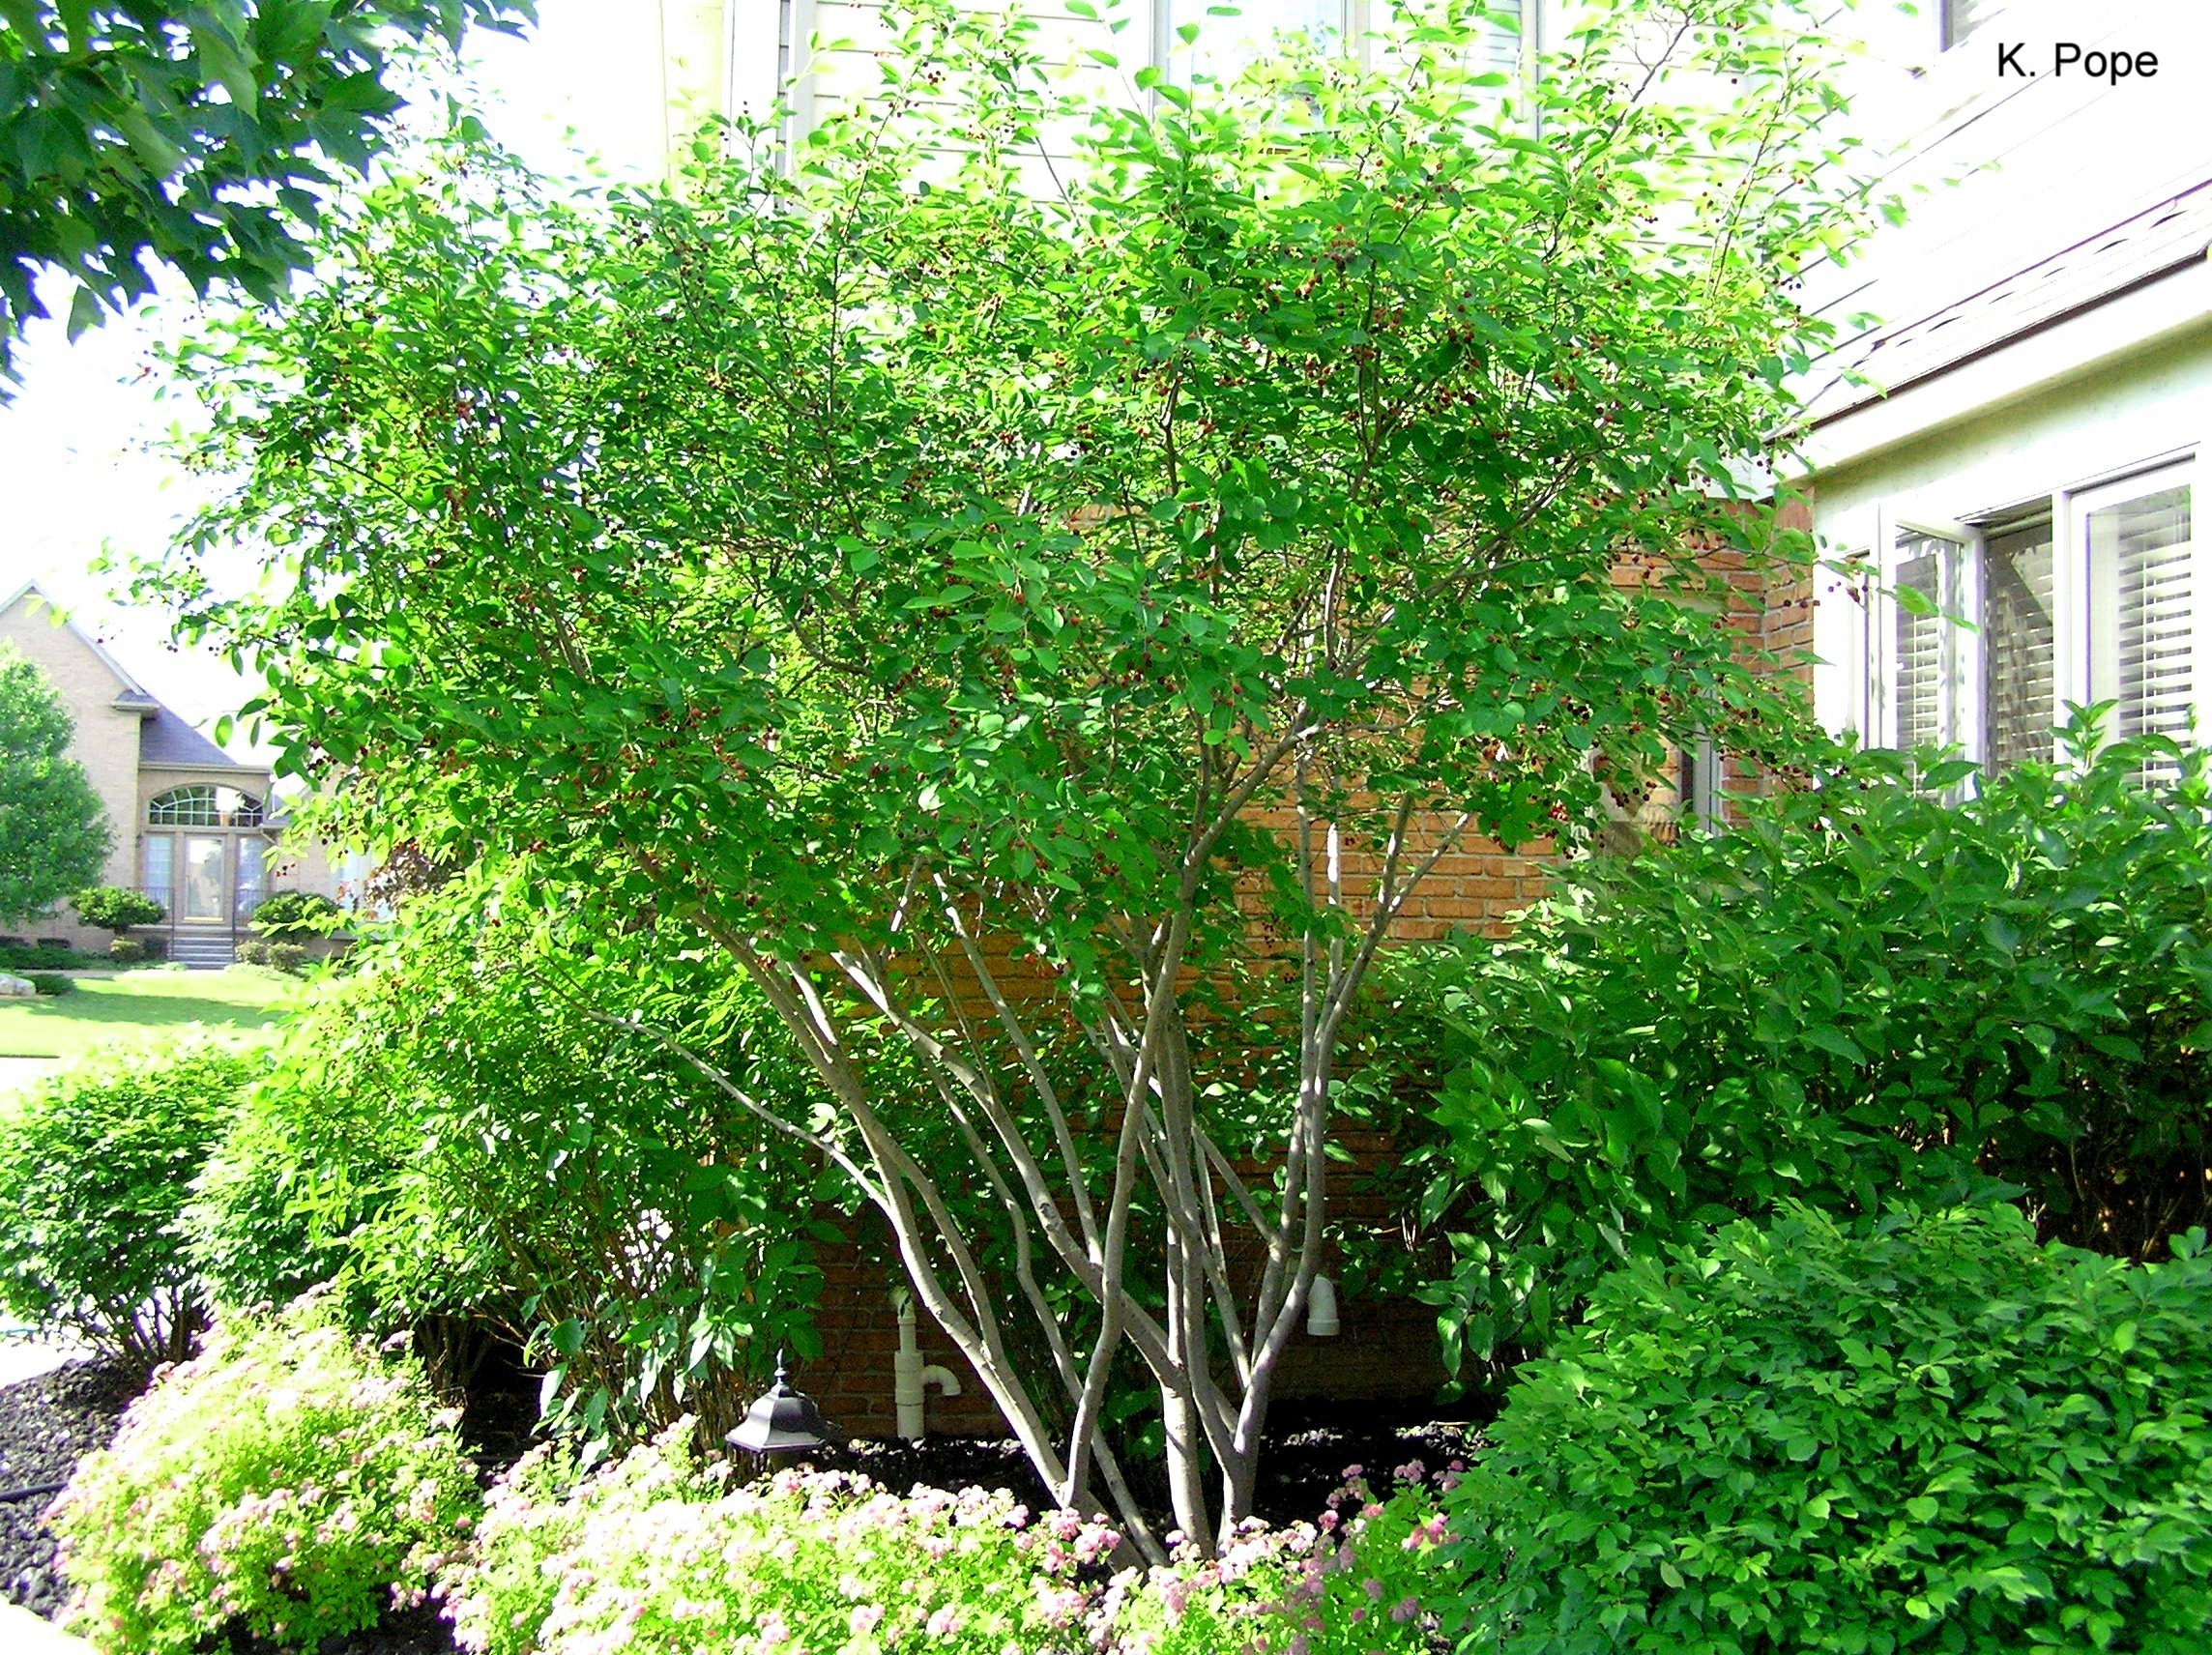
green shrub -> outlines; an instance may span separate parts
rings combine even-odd
[[[521,958],[499,932],[470,920],[437,923],[440,899],[422,897],[407,925],[360,952],[354,973],[323,984],[288,1029],[277,1074],[242,1112],[207,1174],[188,1223],[193,1252],[219,1304],[276,1303],[315,1281],[335,1281],[362,1325],[384,1333],[464,1317],[526,1345],[556,1374],[558,1419],[598,1448],[625,1445],[692,1412],[715,1435],[739,1423],[775,1349],[818,1351],[810,1312],[822,1281],[813,1258],[818,1166],[679,1060],[595,1022],[559,985],[579,971],[575,958]],[[662,950],[624,976],[625,992],[672,993],[705,1008],[734,993],[728,973]],[[735,1064],[746,1057],[727,1023],[711,1048]],[[753,1070],[753,1085],[804,1083]]]
[[[178,1222],[192,1178],[224,1128],[239,1089],[267,1064],[266,1055],[200,1042],[122,1054],[84,1064],[32,1087],[15,1116],[0,1119],[0,1209],[11,1216],[0,1230],[0,1304],[34,1327],[79,1337],[96,1348],[147,1366],[186,1355],[204,1320],[198,1287],[185,1257]]]
[[[2212,1221],[2212,797],[2204,755],[2147,739],[2110,746],[2078,775],[2023,765],[1960,805],[1915,789],[1960,784],[1966,766],[1861,754],[1804,789],[1747,802],[1738,827],[1631,859],[1594,858],[1560,868],[1553,892],[1504,943],[1466,941],[1400,973],[1408,1059],[1443,1071],[1435,1108],[1441,1140],[1407,1157],[1427,1187],[1401,1200],[1455,1244],[1448,1278],[1433,1286],[1450,1346],[1484,1355],[1515,1340],[1537,1345],[1609,1263],[1790,1198],[1848,1213],[1902,1193],[1935,1205],[1992,1185],[2021,1193],[2045,1234],[2123,1256],[2156,1257],[2166,1234]],[[2141,786],[2143,767],[2165,761],[2179,771],[2169,786]]]
[[[697,1469],[686,1456],[687,1421],[658,1441],[586,1478],[567,1460],[542,1451],[523,1461],[489,1495],[478,1548],[440,1581],[460,1646],[479,1655],[584,1655],[618,1642],[635,1655],[690,1655],[701,1648],[875,1651],[897,1648],[1034,1655],[1208,1655],[1237,1650],[1300,1651],[1300,1655],[1412,1655],[1432,1649],[1433,1553],[1443,1527],[1416,1466],[1381,1500],[1362,1482],[1333,1501],[1323,1522],[1273,1529],[1250,1521],[1215,1560],[1179,1546],[1172,1563],[1146,1573],[1112,1529],[1064,1510],[1034,1517],[1005,1495],[918,1488],[903,1497],[859,1477],[787,1470],[733,1490],[727,1465]]]
[[[83,1460],[51,1519],[74,1593],[68,1623],[106,1651],[165,1655],[230,1647],[229,1636],[241,1631],[283,1647],[313,1649],[324,1638],[371,1625],[390,1608],[420,1603],[431,1574],[464,1542],[480,1505],[474,1475],[455,1436],[456,1410],[439,1408],[415,1364],[378,1355],[307,1309],[277,1320],[228,1321],[212,1333],[203,1356],[170,1372],[129,1410],[113,1447]]]
[[[86,924],[119,934],[135,927],[158,924],[166,916],[166,912],[159,902],[136,891],[121,887],[102,886],[81,890],[70,898],[70,905]]]
[[[332,898],[318,893],[288,889],[272,892],[253,909],[248,921],[265,939],[277,940],[325,934],[342,917],[342,910]]]
[[[38,994],[43,996],[57,997],[73,992],[76,985],[72,978],[59,973],[49,972],[35,972],[26,973],[26,979],[32,983]]]
[[[1849,1227],[1794,1205],[1766,1230],[1739,1222],[1704,1247],[1625,1266],[1597,1287],[1586,1325],[1524,1370],[1472,1472],[1449,1498],[1450,1562],[1461,1572],[1465,1648],[1512,1655],[1761,1655],[1771,1652],[2129,1650],[2143,1655],[2200,1655],[2212,1618],[2212,1268],[2196,1232],[2166,1265],[2139,1266],[2036,1239],[2025,1218],[2001,1206],[1862,1219]]]
[[[958,1497],[923,1489],[903,1499],[860,1478],[784,1471],[748,1487],[727,1488],[728,1466],[695,1470],[688,1458],[688,1421],[598,1473],[583,1478],[541,1456],[528,1459],[488,1496],[475,1558],[448,1571],[441,1583],[460,1645],[482,1655],[584,1655],[618,1640],[634,1655],[687,1655],[701,1647],[879,1648],[923,1641],[948,1655],[1086,1650],[1078,1559],[1104,1556],[1112,1537],[1096,1525],[1078,1524],[1056,1566],[1012,1496],[971,1489]]]
[[[57,949],[41,945],[35,946],[18,939],[10,940],[0,939],[0,970],[14,973],[26,973],[37,971],[102,969],[113,963],[105,956],[86,954],[64,947]]]
[[[109,944],[109,954],[112,961],[118,965],[131,965],[143,962],[147,957],[148,951],[145,944],[140,941],[124,937],[117,937]]]
[[[293,975],[303,974],[306,959],[306,949],[301,944],[247,940],[234,944],[233,957],[235,963],[278,971]]]

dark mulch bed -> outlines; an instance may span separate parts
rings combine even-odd
[[[8,1491],[65,1481],[81,1456],[109,1444],[122,1410],[136,1391],[136,1379],[120,1369],[81,1363],[0,1389],[0,1490]],[[54,1495],[43,1493],[0,1502],[0,1595],[45,1616],[58,1614],[65,1590],[54,1565],[55,1541],[41,1519]]]
[[[1278,1524],[1316,1517],[1350,1465],[1362,1466],[1377,1491],[1385,1490],[1396,1467],[1417,1458],[1433,1472],[1466,1454],[1470,1427],[1364,1407],[1337,1408],[1278,1408],[1257,1503],[1262,1517]],[[112,1367],[81,1364],[0,1389],[0,1489],[64,1481],[79,1457],[109,1442],[135,1386],[127,1374]],[[917,1486],[1003,1488],[1040,1511],[1052,1502],[1014,1442],[939,1437],[918,1446],[894,1439],[864,1439],[799,1461],[803,1465],[857,1471],[901,1494]],[[55,1568],[53,1537],[40,1521],[51,1495],[0,1502],[0,1593],[44,1616],[57,1615],[67,1591]],[[522,1389],[480,1390],[463,1420],[464,1437],[489,1470],[507,1466],[527,1447],[536,1397]],[[326,1640],[318,1655],[452,1655],[448,1625],[427,1607],[389,1617],[375,1629]],[[1156,1466],[1130,1466],[1131,1481],[1146,1490],[1158,1482]],[[1164,1530],[1164,1512],[1151,1518]]]
[[[1255,1503],[1259,1515],[1276,1525],[1318,1517],[1351,1466],[1361,1466],[1373,1490],[1386,1494],[1396,1469],[1417,1459],[1431,1474],[1467,1456],[1473,1426],[1369,1407],[1326,1408],[1283,1406],[1276,1410],[1276,1428],[1268,1433]],[[957,1490],[969,1486],[1004,1490],[1035,1510],[1049,1509],[1054,1503],[1015,1441],[935,1437],[918,1446],[901,1440],[861,1438],[843,1448],[800,1457],[793,1464],[859,1472],[901,1494],[918,1485]],[[1124,1467],[1141,1499],[1161,1481],[1156,1463]],[[1173,1524],[1166,1509],[1148,1505],[1147,1517],[1163,1532]]]

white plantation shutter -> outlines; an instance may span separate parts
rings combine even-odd
[[[1490,21],[1482,42],[1477,73],[1496,73],[1517,78],[1521,64],[1522,31],[1527,25],[1527,12],[1523,0],[1490,0],[1488,11]]]
[[[1950,573],[1957,548],[1953,542],[1908,532],[1898,538],[1891,586],[1918,594],[1936,613],[1921,613],[1894,594],[1888,605],[1891,621],[1887,667],[1889,744],[1901,749],[1956,740],[1948,714],[1952,700],[1948,680],[1950,624],[1940,612],[1950,607]]]
[[[1215,9],[1232,0],[1166,0],[1163,46],[1170,72],[1179,83],[1187,84],[1193,73],[1226,81],[1255,60],[1271,54],[1285,33],[1302,33],[1317,45],[1344,38],[1348,23],[1346,0],[1234,0],[1237,15],[1217,14]],[[1200,32],[1195,46],[1183,43],[1179,30],[1195,24]]]
[[[2001,0],[1940,0],[1940,46],[1945,49],[1961,44],[1987,21]]]
[[[2089,510],[2085,515],[2092,616],[2091,681],[2095,697],[2115,702],[2112,732],[2122,737],[2150,733],[2185,740],[2197,697],[2195,631],[2199,601],[2192,537],[2190,487],[2182,482]]]
[[[1989,534],[1984,548],[1982,612],[1984,764],[1994,776],[2023,762],[2051,762],[2054,756],[2052,731],[2057,715],[2054,688],[2056,631],[2053,611],[2054,549],[2051,523],[2044,521]]]

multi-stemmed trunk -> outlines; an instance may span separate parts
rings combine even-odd
[[[1302,806],[1304,765],[1299,765],[1294,851],[1316,915],[1294,948],[1262,967],[1297,973],[1297,1084],[1270,1191],[1250,1181],[1208,1129],[1185,1009],[1205,856],[1254,785],[1221,800],[1219,825],[1191,845],[1176,906],[1122,929],[1128,977],[1084,998],[1077,1025],[1115,1098],[1110,1163],[1091,1159],[1035,1031],[1036,983],[1012,984],[991,964],[976,905],[917,867],[902,913],[918,937],[925,903],[935,950],[845,949],[803,961],[776,957],[761,939],[714,928],[798,1041],[849,1130],[815,1130],[764,1106],[737,1080],[662,1035],[759,1118],[808,1142],[840,1167],[888,1222],[914,1292],[971,1365],[1055,1497],[1072,1508],[1114,1515],[1148,1557],[1165,1553],[1107,1437],[1107,1375],[1125,1347],[1144,1363],[1160,1394],[1169,1502],[1178,1530],[1207,1552],[1252,1511],[1263,1434],[1279,1363],[1301,1321],[1327,1237],[1326,1151],[1331,1081],[1342,1024],[1379,946],[1411,893],[1466,828],[1466,816],[1439,826],[1422,856],[1407,852],[1418,801],[1407,798],[1368,858],[1359,927],[1324,938],[1323,915],[1347,913],[1346,849],[1337,828]],[[927,1166],[888,1122],[859,1048],[863,1021],[888,1032],[914,1056],[950,1121],[1011,1236],[1011,1274],[988,1266],[938,1167]],[[1039,1268],[1076,1281],[1095,1311],[1093,1343],[1075,1349]],[[1026,1309],[1049,1356],[1049,1372],[1024,1371],[1004,1315],[1008,1299]],[[1153,1207],[1157,1253],[1133,1257],[1132,1211]]]

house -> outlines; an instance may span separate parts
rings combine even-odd
[[[280,848],[281,810],[273,800],[270,770],[236,761],[144,687],[123,664],[32,582],[0,599],[0,640],[13,644],[51,680],[75,726],[72,754],[82,766],[107,815],[113,842],[102,884],[141,890],[163,907],[164,922],[133,934],[161,942],[171,961],[194,967],[227,966],[254,907],[275,887],[334,891],[329,856],[317,846],[297,857]],[[89,951],[104,952],[109,935],[83,925],[65,908],[38,926],[38,935],[62,937]]]
[[[1932,31],[1876,15],[1872,72],[1861,98],[1902,140],[1888,162],[1894,185],[1930,191],[1819,300],[1834,319],[1869,311],[1808,380],[1802,475],[1818,533],[1839,566],[1819,575],[1813,624],[1815,705],[1824,724],[1877,745],[1955,744],[1992,769],[2053,757],[2052,731],[2069,705],[2110,704],[2107,732],[2187,734],[2212,682],[2212,644],[2198,619],[2212,586],[2192,532],[2196,463],[2212,422],[2212,138],[2199,107],[2212,39],[2202,9],[2163,0],[2115,0],[2089,13],[2047,3],[1949,0]]]
[[[1869,3],[1840,18],[1865,51],[1850,79],[1851,122],[1910,212],[1844,271],[1815,276],[1808,299],[1844,328],[1838,349],[1803,384],[1809,421],[1790,480],[1808,498],[1814,533],[1840,565],[1767,619],[1766,641],[1810,654],[1815,707],[1824,725],[1875,744],[1954,743],[1993,767],[2048,756],[2067,705],[2113,702],[2112,731],[2186,729],[2212,669],[2197,653],[2195,595],[2210,591],[2190,532],[2194,459],[2212,409],[2212,142],[2196,103],[2212,53],[2208,9],[2175,0],[2114,0],[2088,13],[2055,0],[1934,0],[1915,8]],[[657,0],[666,123],[671,144],[707,114],[765,111],[785,94],[790,140],[870,82],[869,54],[887,36],[878,0]],[[1060,4],[1032,4],[1041,48],[1082,87],[1126,98],[1135,68],[1220,70],[1281,28],[1338,35],[1355,51],[1392,0],[1239,0],[1237,16],[1218,15],[1207,0],[1121,0],[1121,32]],[[1501,0],[1489,48],[1499,72],[1525,74],[1594,0]],[[1906,587],[1942,613],[1894,595]]]

